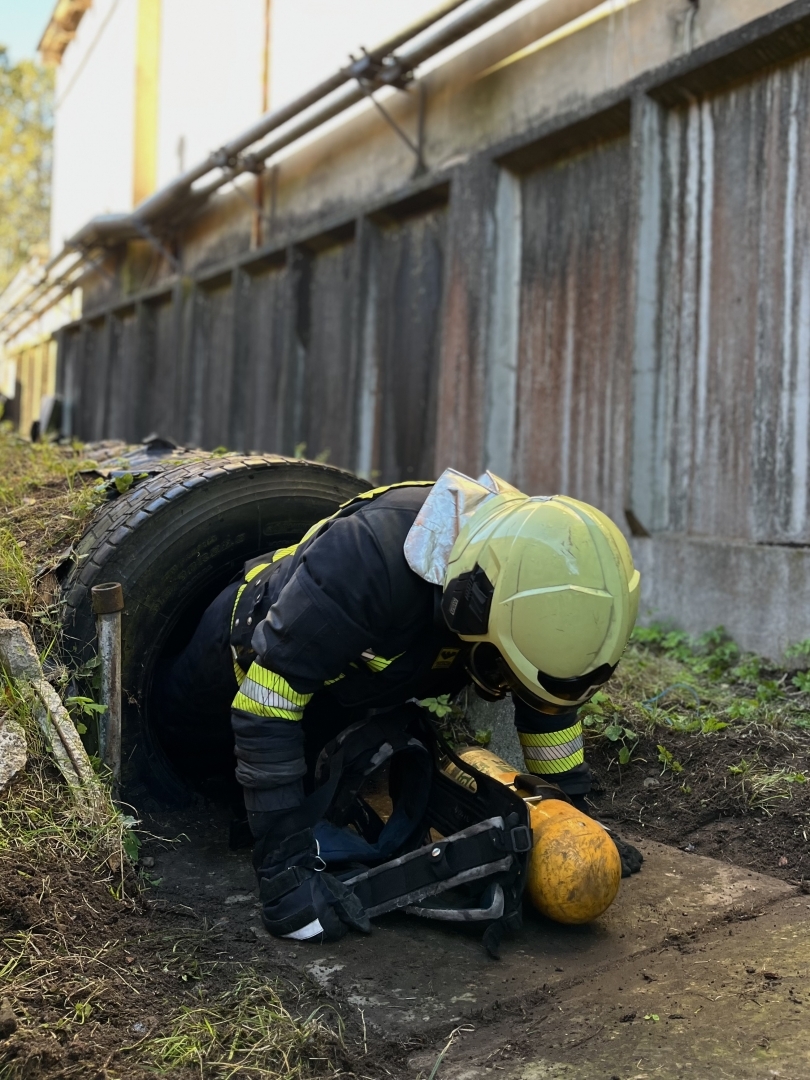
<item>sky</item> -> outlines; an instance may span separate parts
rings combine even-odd
[[[35,58],[37,45],[55,6],[55,0],[0,0],[0,43],[8,46],[12,61]]]

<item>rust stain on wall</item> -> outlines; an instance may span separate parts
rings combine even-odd
[[[628,286],[632,263],[630,184],[630,139],[622,138],[596,146],[562,162],[531,172],[523,178],[523,239],[516,440],[516,482],[532,494],[566,493],[594,504],[623,524],[631,343]]]
[[[803,60],[733,90],[670,112],[663,127],[661,192],[664,210],[659,265],[658,362],[662,405],[656,437],[664,449],[665,471],[659,480],[666,494],[663,528],[680,533],[723,536],[769,542],[807,542],[808,428],[810,393],[810,146],[803,134],[810,128],[810,62]]]

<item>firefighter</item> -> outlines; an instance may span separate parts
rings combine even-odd
[[[565,496],[529,497],[488,472],[477,481],[449,468],[437,481],[400,484],[363,493],[311,528],[300,542],[249,563],[242,581],[226,589],[208,609],[187,649],[163,677],[164,699],[176,716],[223,705],[230,696],[238,779],[258,853],[257,871],[266,879],[296,863],[290,852],[290,833],[311,781],[314,760],[326,742],[369,715],[387,716],[407,702],[457,692],[470,683],[488,700],[512,693],[517,731],[528,773],[554,783],[581,809],[591,786],[578,710],[611,676],[629,639],[638,608],[639,578],[623,535],[611,520],[594,507]],[[322,915],[302,925],[289,903],[282,919],[264,918],[270,930],[298,937],[337,935],[348,925],[367,930],[367,920],[350,894],[328,873],[309,873],[301,908]],[[309,838],[308,866],[324,870],[323,845]],[[640,854],[626,847],[624,871],[639,869]]]

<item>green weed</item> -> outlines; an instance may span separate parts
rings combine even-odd
[[[683,766],[666,747],[661,744],[657,744],[658,758],[663,767],[662,772],[668,770],[674,775],[683,771]]]
[[[619,765],[623,766],[629,764],[634,750],[639,740],[637,733],[630,728],[615,723],[603,728],[602,735],[611,742],[617,745],[617,758]]]
[[[791,659],[799,659],[810,660],[810,638],[807,638],[793,644],[788,647],[785,651],[786,658]]]
[[[114,477],[112,482],[118,494],[124,494],[129,491],[135,482],[145,478],[149,475],[143,472],[135,474],[128,471]],[[223,453],[229,453],[225,449]]]
[[[618,725],[642,733],[665,729],[691,735],[716,736],[729,728],[755,724],[770,728],[810,728],[810,716],[803,694],[810,691],[810,672],[789,674],[775,669],[759,657],[741,652],[720,627],[693,640],[686,633],[659,626],[637,628],[612,680],[580,713],[589,738],[606,738],[606,728]],[[808,653],[802,642],[793,648],[796,655]]]
[[[451,715],[454,707],[449,694],[445,694],[437,697],[427,698],[419,701],[418,704],[430,712],[440,720]]]
[[[792,785],[808,783],[807,774],[783,768],[769,769],[757,760],[749,761],[743,757],[737,764],[728,766],[728,773],[738,780],[738,797],[746,809],[757,810],[769,814],[774,804],[791,798]]]

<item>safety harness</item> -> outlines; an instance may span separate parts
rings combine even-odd
[[[348,516],[390,491],[403,487],[433,487],[434,481],[407,481],[373,489],[363,492],[342,504],[337,511],[314,524],[298,542],[248,561],[244,566],[242,583],[236,597],[231,622],[231,644],[236,664],[243,672],[247,671],[255,656],[250,643],[257,625],[266,614],[270,603],[268,596],[268,586],[281,561],[295,554],[299,549],[317,536],[334,521]]]
[[[273,833],[288,836],[281,850],[271,851],[272,840],[267,836],[254,853],[266,926],[274,933],[292,935],[316,914],[301,897],[311,895],[300,887],[314,874],[325,873],[334,893],[340,893],[341,908],[372,918],[394,910],[446,921],[488,923],[483,942],[494,956],[504,929],[517,929],[521,921],[521,899],[532,838],[526,804],[515,792],[461,760],[431,726],[423,710],[412,703],[349,728],[323,750],[316,767],[316,788],[300,807],[288,814]],[[385,822],[366,798],[368,781],[386,767],[393,811]]]

